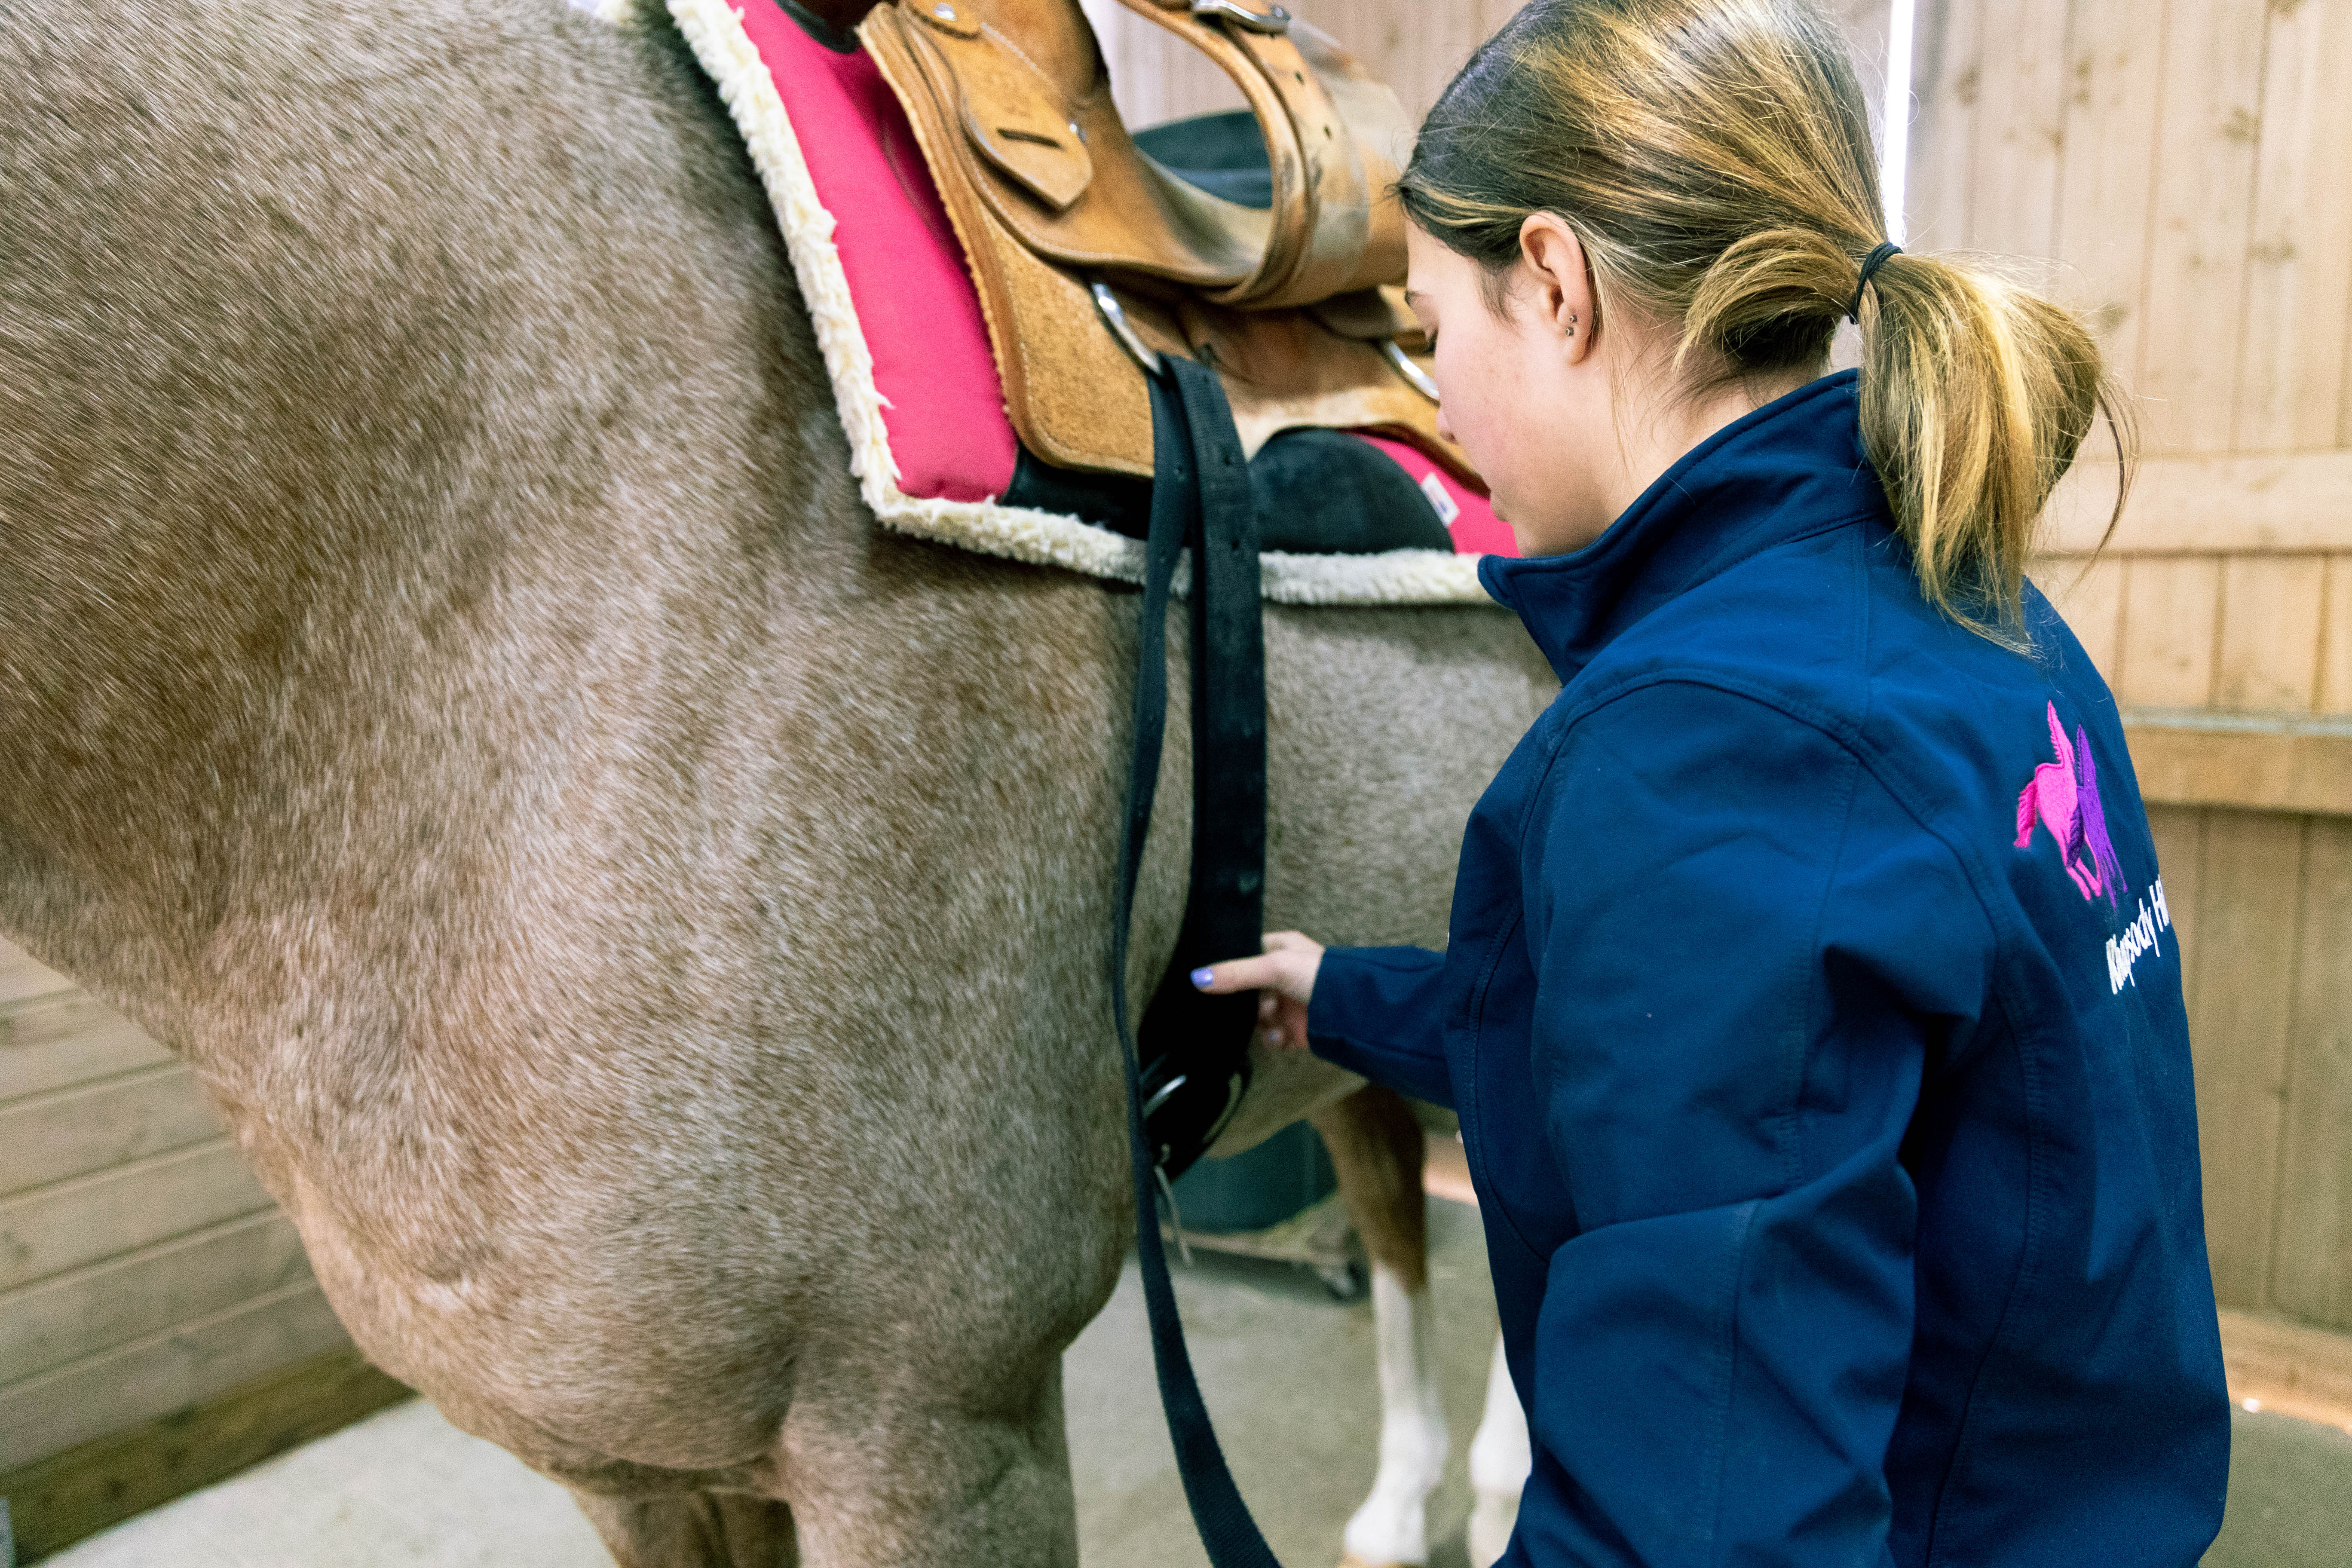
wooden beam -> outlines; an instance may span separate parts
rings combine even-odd
[[[181,1409],[351,1342],[307,1268],[296,1281],[189,1322],[114,1346],[0,1388],[0,1468],[16,1468]]]
[[[343,1349],[311,1357],[185,1409],[0,1475],[0,1492],[9,1502],[20,1560],[27,1564],[111,1526],[413,1396],[413,1391],[368,1364],[356,1350]]]
[[[2126,736],[2143,799],[2151,804],[2216,806],[2336,816],[2352,815],[2352,723],[2327,721],[2262,720],[2254,717],[2125,710]]]
[[[2140,464],[2124,517],[2105,552],[2123,555],[2352,552],[2352,449],[2270,455],[2158,458]],[[2044,552],[2056,555],[2090,553],[2106,530],[2116,491],[2116,468],[2111,462],[2084,462],[2062,482],[2051,503]]]
[[[2279,1316],[2223,1309],[2219,1314],[2231,1398],[2250,1406],[2352,1429],[2352,1336],[2307,1326]]]

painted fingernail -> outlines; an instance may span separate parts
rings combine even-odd
[[[1191,972],[1190,979],[1195,986],[1204,988],[1214,981],[1214,968],[1204,966]]]

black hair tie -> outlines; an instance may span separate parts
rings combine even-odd
[[[1859,310],[1864,292],[1876,272],[1890,258],[1902,253],[1900,247],[1889,241],[1882,243],[1873,249],[1862,265],[1853,300],[1846,314],[1846,319],[1859,325]]]

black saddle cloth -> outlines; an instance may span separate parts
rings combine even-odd
[[[1407,548],[1451,552],[1453,541],[1427,499],[1405,471],[1378,449],[1341,431],[1300,427],[1274,436],[1248,463],[1250,486],[1264,550],[1304,553],[1368,553]],[[1136,539],[1146,536],[1150,514],[1150,481],[1129,477],[1060,468],[1045,464],[1024,448],[1018,454],[1014,479],[1002,499],[1007,504],[1067,513]]]
[[[1306,553],[1370,553],[1407,548],[1451,552],[1452,541],[1434,509],[1409,476],[1379,450],[1341,431],[1303,426],[1278,433],[1249,462],[1251,489],[1264,550]],[[1137,146],[1179,178],[1227,200],[1263,210],[1272,206],[1271,178],[1265,144],[1254,113],[1239,110],[1177,121],[1135,133]],[[1066,513],[1139,540],[1148,532],[1150,485],[1146,479],[1054,468],[1023,447],[1003,503]]]

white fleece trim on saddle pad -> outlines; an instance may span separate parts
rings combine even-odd
[[[835,220],[820,200],[784,104],[735,6],[723,0],[667,0],[669,13],[720,93],[771,197],[828,373],[863,498],[878,519],[899,531],[978,552],[1133,583],[1142,580],[1142,543],[1067,515],[992,502],[914,498],[902,493],[882,414],[885,404],[833,235]],[[1493,605],[1476,578],[1477,556],[1426,550],[1402,550],[1361,557],[1267,552],[1262,558],[1263,592],[1269,600],[1301,605]]]

